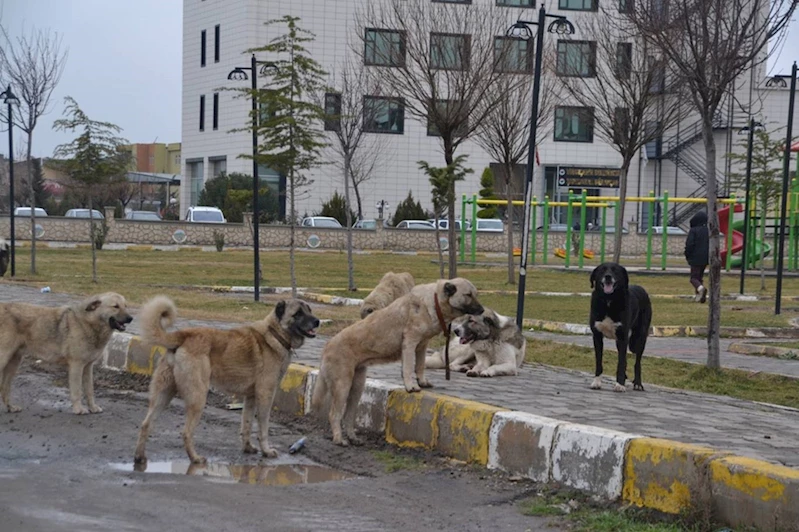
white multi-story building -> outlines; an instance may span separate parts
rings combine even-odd
[[[240,156],[251,152],[251,136],[248,130],[231,133],[233,129],[246,127],[252,102],[220,87],[245,86],[249,81],[228,81],[228,73],[237,66],[249,66],[248,49],[264,45],[284,30],[278,26],[267,26],[263,23],[289,14],[301,18],[301,26],[317,35],[315,41],[307,45],[312,55],[329,72],[337,71],[364,28],[356,26],[356,9],[371,0],[184,0],[183,29],[182,169],[181,212],[196,204],[204,183],[222,171],[252,174],[252,161]],[[575,113],[567,101],[555,108],[555,118],[538,145],[539,165],[535,167],[534,196],[560,199],[574,184],[557,179],[559,167],[581,167],[590,175],[592,169],[618,169],[621,159],[616,151],[594,134],[589,113]],[[390,211],[411,192],[427,210],[432,208],[429,180],[418,168],[417,161],[424,160],[443,166],[442,151],[438,137],[428,135],[427,125],[406,116],[399,135],[393,130],[384,164],[376,168],[372,179],[362,184],[361,192],[365,218],[377,217],[377,201],[388,201]],[[702,186],[697,180],[703,171],[704,152],[695,120],[686,119],[679,128],[665,135],[662,142],[649,145],[645,155],[633,161],[628,180],[628,195],[637,196],[668,191],[672,197],[699,194]],[[753,91],[749,90],[749,74],[735,88],[734,100],[750,106],[757,117],[779,127],[787,119],[787,88],[765,88],[765,66],[759,65],[753,73]],[[309,193],[298,201],[298,215],[316,213],[335,191],[344,192],[341,171],[334,165],[323,165],[308,176],[315,181]],[[738,129],[745,124],[747,115],[724,104],[717,123],[718,179],[723,182],[731,170],[725,156],[729,147],[739,150]],[[457,151],[469,155],[468,165],[476,171],[457,186],[457,195],[477,193],[482,169],[495,162],[475,143],[467,140]],[[458,4],[484,3],[508,12],[508,20],[535,18],[537,3],[531,0],[430,0]],[[626,5],[618,0],[545,0],[547,11],[575,18],[600,14],[596,11],[597,1]],[[285,179],[264,167],[258,171],[263,180],[276,190],[285,190]],[[625,222],[645,218],[645,205],[627,209]],[[618,189],[600,186],[588,188],[591,194],[617,195]],[[552,222],[564,222],[562,211],[554,210]],[[469,9],[462,5],[452,5],[452,9]],[[545,38],[558,40],[558,36],[550,34]]]

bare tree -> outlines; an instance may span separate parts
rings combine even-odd
[[[364,126],[375,119],[375,107],[365,105],[364,95],[377,96],[381,94],[379,81],[372,77],[368,77],[360,61],[350,58],[343,63],[338,75],[333,76],[332,88],[338,92],[326,93],[324,105],[326,117],[324,130],[333,131],[334,141],[329,145],[339,161],[337,165],[342,171],[346,212],[348,275],[348,290],[355,290],[352,250],[352,222],[351,217],[352,207],[350,189],[354,188],[357,199],[357,207],[359,220],[362,216],[362,206],[356,183],[362,183],[372,175],[381,153],[387,148],[384,135],[368,135]]]
[[[513,249],[513,219],[514,179],[517,167],[525,161],[529,150],[530,120],[532,112],[533,58],[532,41],[524,41],[520,39],[504,39],[503,44],[508,47],[521,46],[524,42],[525,54],[514,54],[512,49],[506,51],[504,64],[495,66],[507,74],[499,80],[498,89],[502,97],[500,101],[487,115],[476,131],[475,141],[502,167],[501,175],[507,202],[508,284],[516,283]],[[551,59],[555,50],[548,47],[543,56],[541,88],[536,126],[540,138],[544,138],[553,118],[554,102],[559,99],[559,86],[553,74]]]
[[[672,78],[667,78],[664,58],[635,33],[635,26],[613,6],[613,10],[601,8],[601,16],[581,19],[579,40],[562,41],[564,45],[585,46],[586,40],[590,43],[587,47],[594,58],[587,66],[565,48],[558,56],[558,78],[569,97],[581,106],[592,109],[594,132],[617,151],[622,159],[619,178],[619,205],[615,227],[613,260],[618,263],[621,253],[621,245],[629,170],[632,162],[646,144],[660,138],[665,131],[677,125],[685,108],[679,104],[679,84]]]
[[[504,47],[495,48],[496,39],[504,36],[513,13],[487,5],[456,5],[445,3],[432,3],[428,0],[379,0],[367,3],[357,16],[357,24],[361,29],[361,45],[355,48],[365,65],[374,66],[367,71],[381,81],[380,85],[393,96],[397,114],[403,113],[427,124],[428,134],[439,137],[446,165],[452,165],[459,146],[472,135],[501,99],[499,84],[503,74],[494,68],[497,49],[501,55]],[[448,239],[450,243],[456,242],[455,223],[455,201],[448,206]],[[448,260],[450,278],[457,275],[457,246],[450,244]],[[454,189],[448,197],[455,198]]]
[[[50,98],[61,77],[67,58],[67,49],[62,50],[62,37],[57,33],[52,33],[48,30],[33,30],[12,39],[4,27],[0,26],[2,44],[0,44],[0,86],[11,85],[20,101],[19,111],[14,113],[15,123],[27,136],[27,174],[32,176],[31,161],[31,153],[33,142],[33,134],[40,118],[49,111]],[[31,260],[30,273],[36,273],[36,249],[35,218],[33,180],[29,179],[29,192],[31,200]]]
[[[649,45],[659,50],[676,82],[683,85],[694,112],[700,117],[705,154],[705,166],[710,242],[710,300],[708,320],[708,367],[720,368],[719,346],[721,267],[716,174],[716,147],[713,130],[713,119],[725,95],[742,74],[765,61],[768,55],[769,45],[783,37],[797,4],[795,0],[646,0],[636,3],[634,12],[627,16],[637,31]]]

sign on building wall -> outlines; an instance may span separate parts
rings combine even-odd
[[[620,179],[620,168],[599,168],[568,166],[559,166],[557,172],[558,185],[563,187],[586,188],[618,188]]]

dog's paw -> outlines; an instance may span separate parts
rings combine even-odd
[[[262,455],[267,458],[277,458],[278,454],[277,450],[273,448],[267,448],[262,450]]]
[[[361,438],[354,434],[348,434],[347,439],[353,446],[360,446],[364,445],[365,441]]]
[[[85,407],[81,405],[82,406],[73,406],[73,413],[77,415],[84,415],[89,414],[89,410]]]
[[[17,413],[21,411],[21,407],[17,406],[18,405],[9,404],[8,406],[7,404],[7,409],[8,413]]]
[[[333,443],[342,447],[347,447],[351,444],[350,443],[347,439],[342,437],[341,438],[337,438],[333,437]]]
[[[424,380],[418,380],[418,385],[422,388],[431,388],[434,386],[426,379],[422,379]]]
[[[471,369],[467,371],[466,372],[466,376],[469,377],[477,377],[480,375],[478,371],[473,370],[475,369]]]
[[[451,370],[456,371],[463,373],[470,371],[470,367],[466,365],[461,365],[457,366],[451,366]]]
[[[147,463],[147,459],[145,455],[137,455],[135,456],[134,457],[134,464],[145,464]]]
[[[492,375],[488,370],[485,370],[480,372],[479,376],[483,378],[489,378],[493,377],[493,373]]]
[[[206,464],[208,460],[204,457],[199,455],[192,458],[191,461],[192,464]]]
[[[595,377],[592,382],[590,386],[590,389],[594,389],[596,390],[601,389],[602,384],[601,381],[601,377]]]
[[[416,384],[408,386],[407,384],[405,387],[407,393],[414,393],[421,392],[421,387]]]
[[[254,454],[258,452],[258,450],[253,446],[251,442],[247,442],[242,448],[242,452],[246,454]]]
[[[92,405],[94,406],[89,407],[89,412],[94,413],[102,413],[103,411],[104,410],[100,407],[96,405]]]
[[[634,391],[645,391],[643,386],[642,383],[638,382],[639,383],[634,383]]]
[[[626,387],[623,385],[617,382],[618,383],[615,383],[613,391],[616,392],[622,393],[627,391]]]

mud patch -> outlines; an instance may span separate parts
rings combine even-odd
[[[297,463],[240,464],[211,463],[205,464],[194,464],[187,461],[178,461],[149,462],[145,464],[119,463],[110,463],[110,467],[117,470],[207,477],[208,480],[224,482],[274,486],[285,486],[301,484],[309,484],[357,478],[352,474],[317,464]]]

